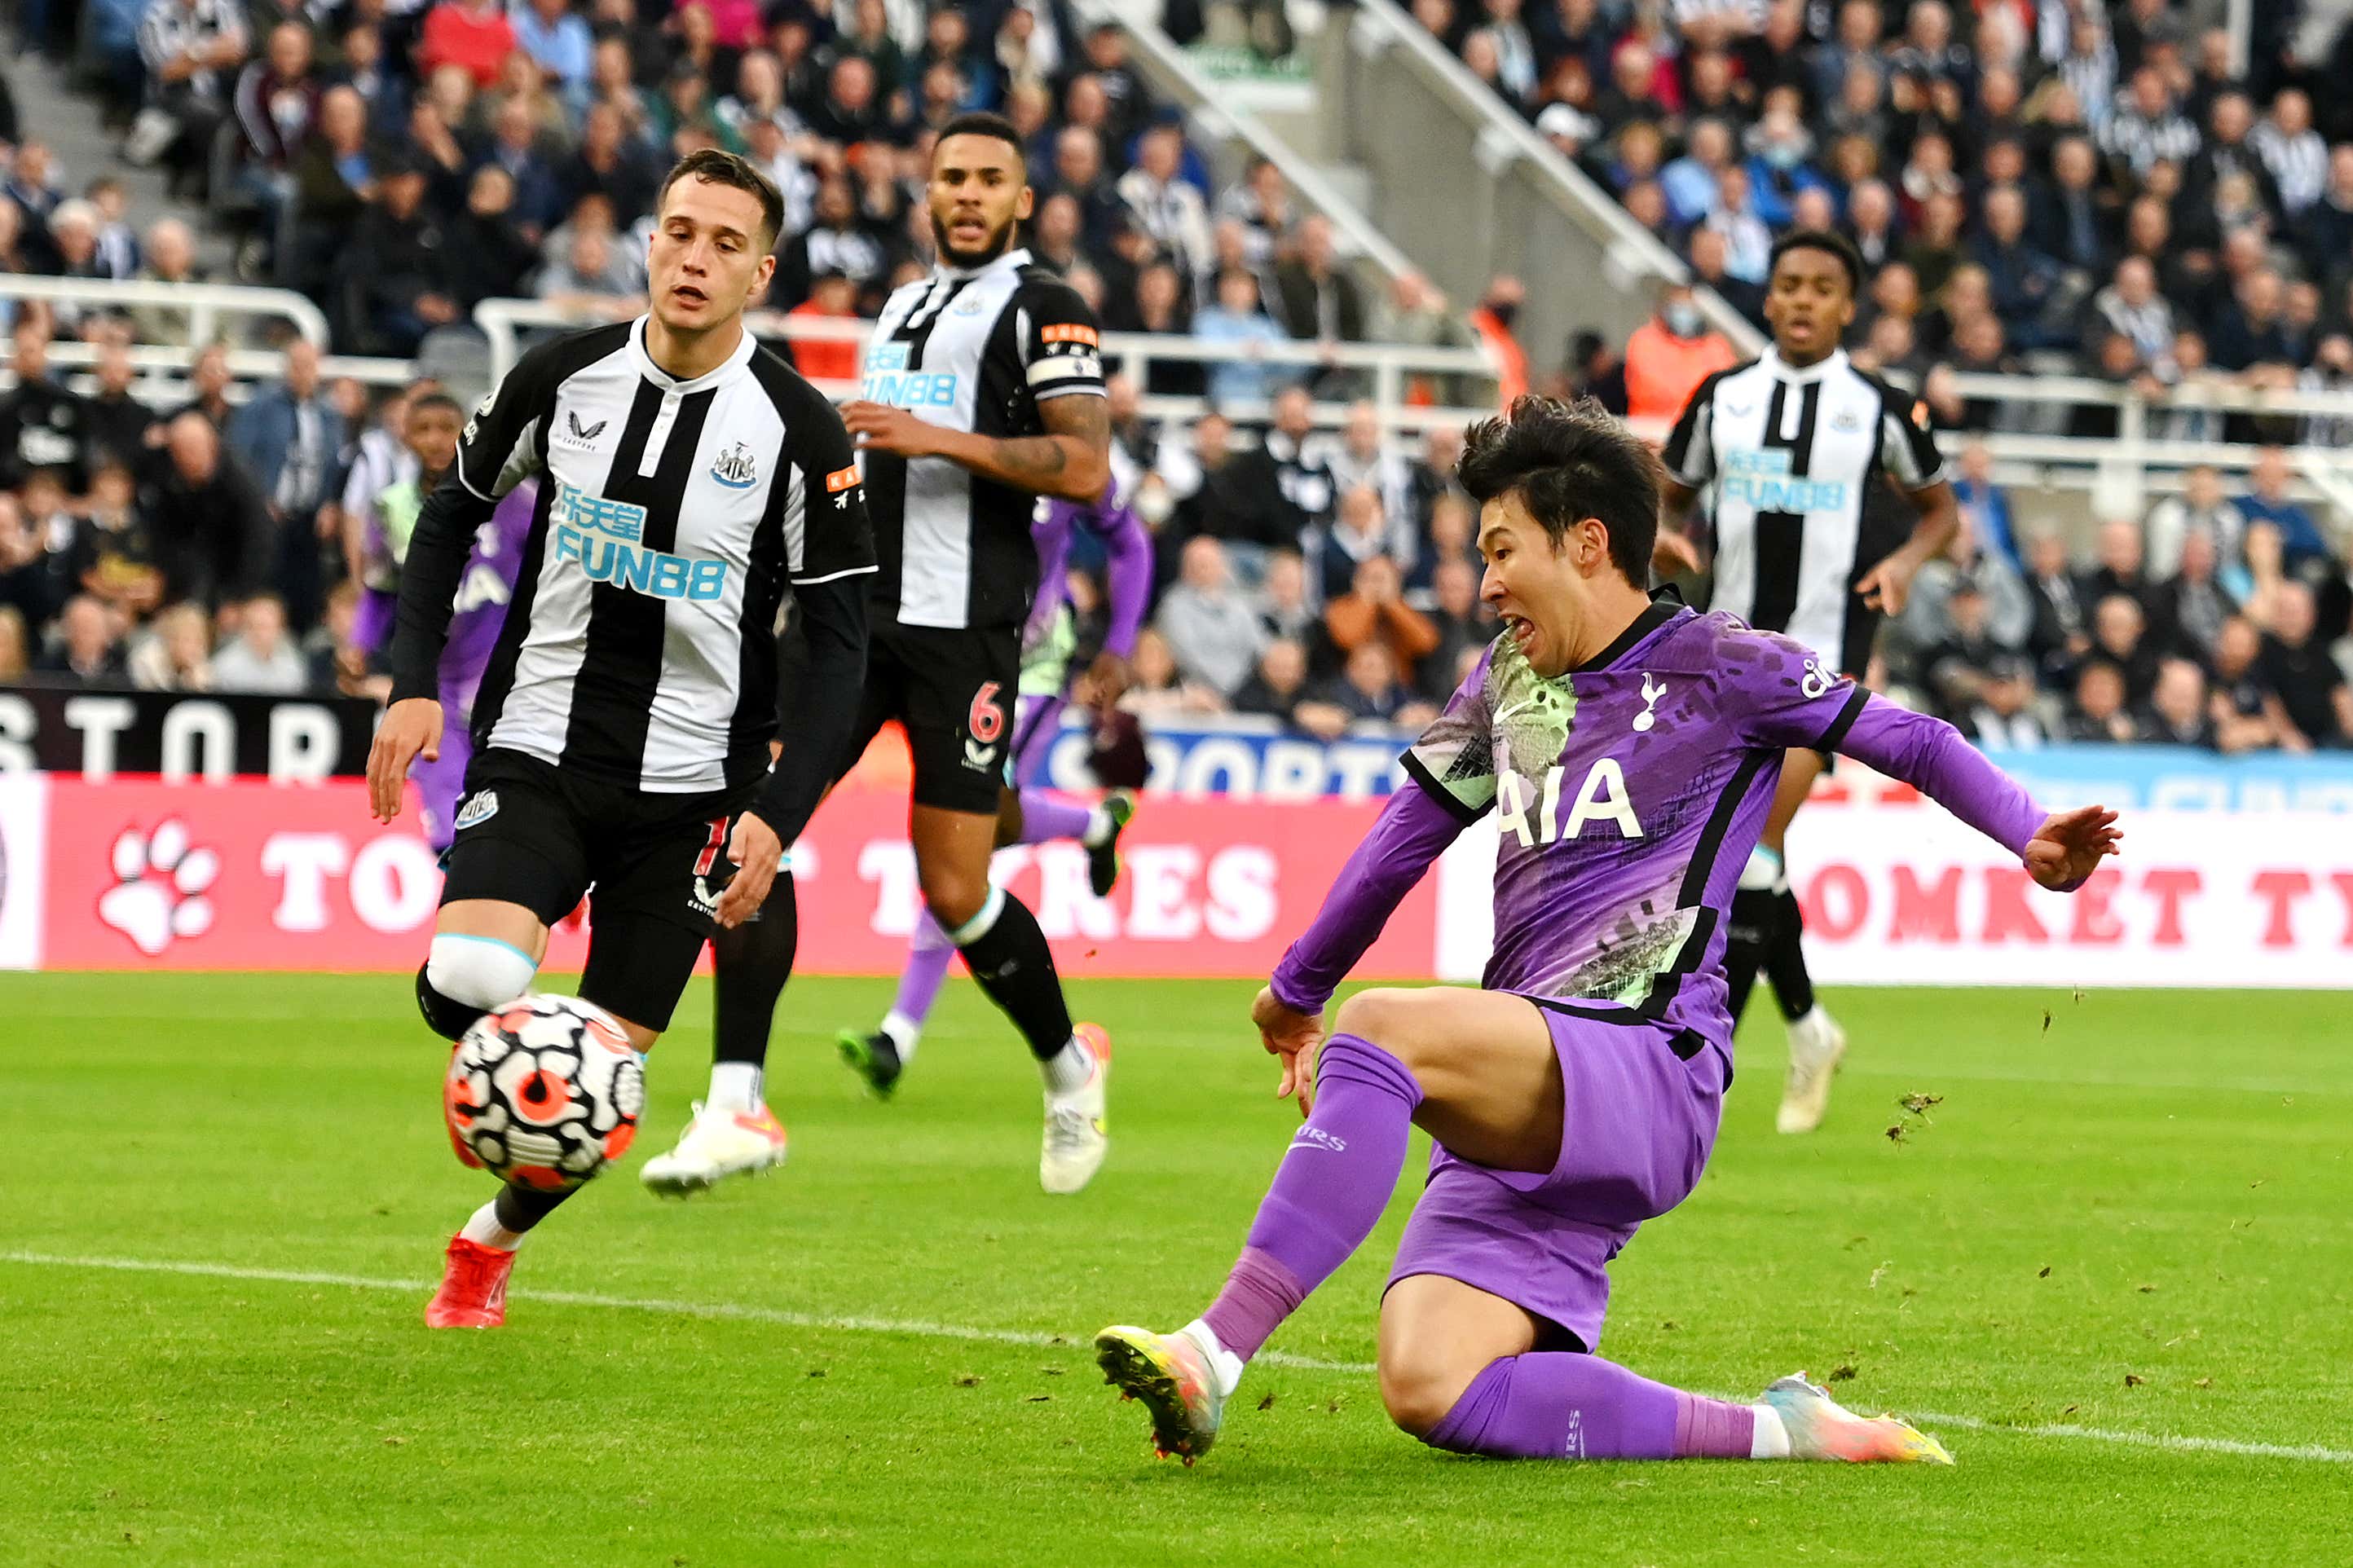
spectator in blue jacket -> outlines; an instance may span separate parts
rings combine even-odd
[[[344,434],[343,416],[321,386],[319,349],[300,337],[287,346],[284,381],[260,392],[231,417],[227,433],[228,447],[255,482],[277,538],[276,559],[269,574],[286,596],[288,611],[298,625],[306,626],[316,618],[322,591],[321,542],[341,538],[339,520],[332,513],[322,519],[332,500],[328,487]]]
[[[1196,337],[1252,347],[1255,352],[1250,359],[1218,362],[1210,367],[1208,392],[1212,402],[1219,405],[1266,401],[1296,367],[1274,363],[1270,353],[1290,339],[1261,306],[1257,280],[1247,271],[1229,268],[1218,277],[1214,303],[1196,313],[1192,327]]]
[[[2023,577],[2026,569],[2013,530],[2010,505],[2005,490],[1992,480],[1990,453],[1983,440],[1973,440],[1962,450],[1959,476],[1954,482],[1955,496],[1979,551],[2001,557],[2013,572]]]
[[[2331,554],[2326,539],[2307,509],[2287,494],[2291,475],[2286,449],[2274,445],[2261,449],[2252,473],[2252,492],[2237,500],[2238,510],[2248,523],[2269,522],[2279,530],[2285,566],[2292,574],[2309,562],[2328,560]]]

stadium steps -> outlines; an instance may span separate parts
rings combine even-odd
[[[200,205],[170,195],[164,170],[134,168],[119,156],[120,134],[103,126],[98,101],[71,89],[71,74],[23,47],[12,24],[5,29],[11,58],[7,79],[16,102],[21,134],[41,140],[51,149],[61,184],[69,195],[79,195],[92,179],[109,174],[121,181],[129,199],[130,220],[138,234],[161,216],[175,216],[189,224],[197,237],[197,265],[208,277],[227,279],[233,260],[232,241],[218,232],[209,213]]]

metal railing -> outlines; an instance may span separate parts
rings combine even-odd
[[[2244,444],[2177,439],[2151,434],[2162,414],[2183,411],[2353,421],[2353,392],[2303,391],[2203,382],[2149,399],[2129,385],[2080,376],[1957,374],[1954,391],[1970,401],[2062,409],[2101,408],[2115,412],[2116,435],[2093,437],[2002,430],[1940,437],[1949,451],[1983,438],[2005,481],[2093,492],[2095,508],[2106,515],[2137,515],[2150,491],[2174,489],[2182,470],[2203,464],[2237,473],[2253,466],[2259,448]],[[1429,406],[1404,401],[1409,380],[1425,377],[1491,384],[1493,368],[1482,351],[1409,345],[1329,343],[1303,339],[1268,346],[1138,333],[1106,333],[1103,348],[1109,362],[1139,374],[1154,363],[1254,363],[1303,369],[1333,366],[1363,374],[1385,431],[1417,433],[1483,416],[1492,405]],[[108,309],[134,305],[187,309],[206,338],[226,321],[280,321],[323,346],[327,325],[315,304],[288,290],[221,284],[177,285],[0,275],[0,298],[56,300]],[[486,300],[475,312],[493,380],[513,364],[524,329],[575,327],[612,316],[570,312],[545,300]],[[2353,448],[2305,444],[2292,449],[2306,491],[2353,518]],[[199,347],[141,344],[130,351],[141,376],[137,394],[150,403],[179,397]],[[754,331],[766,339],[862,342],[872,330],[870,322],[756,311],[750,319]],[[403,384],[416,373],[409,360],[326,355],[322,374],[382,387]],[[282,374],[284,355],[275,349],[228,348],[233,397]],[[93,344],[64,339],[50,344],[49,360],[80,383],[100,355]],[[1141,400],[1144,413],[1156,420],[1181,421],[1199,417],[1206,399],[1153,395]],[[1264,419],[1270,411],[1263,401],[1231,401],[1219,410],[1244,423]],[[1337,427],[1348,410],[1343,402],[1323,402],[1313,407],[1317,428]],[[818,383],[831,395],[854,395],[854,382]],[[14,380],[0,367],[0,388]]]
[[[120,280],[63,279],[0,273],[0,299],[64,302],[101,309],[126,309],[139,306],[160,307],[188,311],[190,342],[201,346],[217,339],[220,317],[286,321],[312,344],[323,350],[331,340],[326,315],[308,297],[290,289],[208,283],[175,283],[147,279]]]
[[[1493,383],[1493,366],[1482,351],[1390,344],[1328,343],[1307,339],[1264,345],[1143,333],[1106,332],[1101,337],[1104,360],[1143,381],[1151,363],[1245,363],[1305,369],[1328,367],[1364,373],[1370,382],[1369,395],[1387,430],[1416,431],[1484,416],[1493,406],[1430,407],[1409,404],[1404,397],[1409,380],[1420,377]],[[477,307],[473,318],[490,342],[492,377],[502,377],[519,355],[522,329],[575,327],[603,318],[538,300],[486,300]],[[796,316],[761,310],[746,316],[751,330],[764,340],[864,343],[874,324],[861,320]],[[1147,396],[1140,400],[1145,414],[1159,419],[1198,417],[1207,405],[1204,399],[1187,396]],[[1266,401],[1219,403],[1219,411],[1244,422],[1268,416]],[[1317,405],[1318,425],[1336,426],[1346,412],[1345,403]],[[832,396],[856,395],[856,382],[818,380],[814,384]]]

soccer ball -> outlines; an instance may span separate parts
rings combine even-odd
[[[527,994],[480,1018],[458,1043],[444,1080],[445,1122],[459,1160],[512,1183],[545,1191],[565,1191],[588,1181],[626,1152],[634,1138],[645,1103],[643,1059],[609,1013],[572,996]]]

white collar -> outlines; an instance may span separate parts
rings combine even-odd
[[[632,321],[628,341],[632,357],[641,376],[665,390],[687,395],[720,385],[742,372],[758,349],[757,342],[746,326],[735,349],[717,366],[692,380],[681,380],[662,369],[651,357],[644,342],[650,315],[642,315]]]
[[[996,269],[1016,268],[1029,264],[1032,258],[1028,247],[1013,247],[987,263],[976,268],[955,268],[942,262],[934,265],[934,277],[964,281],[979,278]]]
[[[1768,345],[1759,358],[1777,377],[1799,384],[1814,382],[1848,365],[1848,357],[1843,348],[1838,348],[1820,361],[1803,367],[1790,365],[1780,357],[1776,347]]]

